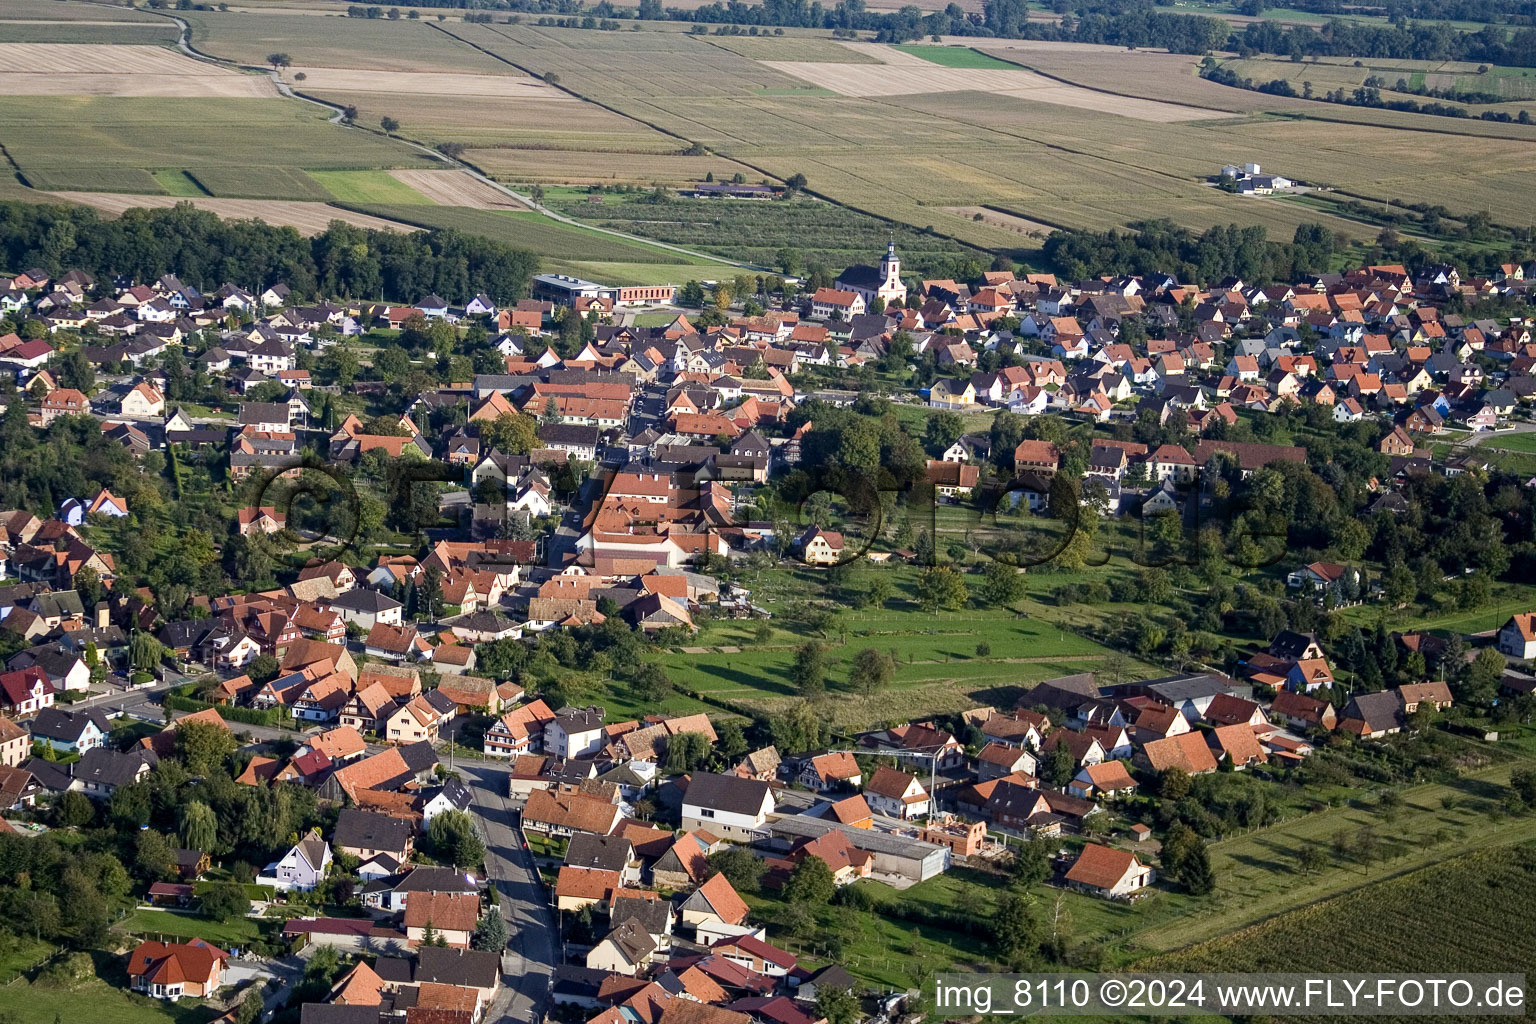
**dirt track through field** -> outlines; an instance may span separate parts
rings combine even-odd
[[[770,61],[760,63],[789,75],[848,97],[878,98],[908,95],[974,91],[1050,104],[1097,111],[1151,122],[1173,122],[1226,117],[1230,114],[1163,102],[1108,94],[1058,83],[1028,70],[951,68],[933,64],[885,46],[881,59],[911,58],[916,64],[905,61],[881,65]]]
[[[270,80],[264,76],[242,74],[183,56],[165,47],[136,45],[35,43],[0,43],[0,95],[93,95],[97,96],[267,98],[279,95]]]
[[[416,190],[438,205],[465,207],[490,210],[526,210],[528,207],[485,182],[461,170],[397,170],[390,172],[393,177]]]
[[[118,215],[130,208],[166,208],[185,201],[226,218],[259,219],[273,225],[290,226],[307,236],[322,233],[333,219],[357,226],[382,230],[408,232],[418,229],[397,222],[341,209],[320,202],[253,200],[79,192],[55,192],[51,194],[63,199],[91,206],[107,214]]]

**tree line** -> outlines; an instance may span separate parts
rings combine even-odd
[[[1326,272],[1338,244],[1332,232],[1319,224],[1299,225],[1290,243],[1272,242],[1263,226],[1217,225],[1199,234],[1165,220],[1136,222],[1130,231],[1057,230],[1047,237],[1042,252],[1058,274],[1076,280],[1103,274],[1172,275],[1180,280],[1209,283],[1232,275],[1251,283],[1293,280],[1297,274]]]
[[[230,282],[256,293],[281,281],[297,296],[377,297],[390,301],[415,301],[432,292],[460,302],[482,292],[501,304],[523,298],[539,262],[536,254],[479,236],[446,229],[401,233],[371,229],[334,221],[321,233],[307,239],[293,228],[252,220],[225,219],[184,202],[166,209],[131,209],[110,220],[91,208],[0,202],[0,263],[15,268],[40,267],[52,273],[81,268],[108,282],[119,275],[136,280],[152,280],[170,271],[187,284],[209,291]]]

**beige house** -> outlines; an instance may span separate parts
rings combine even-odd
[[[844,548],[844,537],[839,533],[825,531],[817,527],[811,527],[799,540],[803,562],[812,565],[835,565],[842,559]]]
[[[165,397],[160,391],[147,383],[139,382],[125,395],[120,404],[121,415],[140,417],[159,417],[164,415],[165,407]]]
[[[1124,898],[1150,884],[1156,876],[1153,868],[1140,862],[1134,854],[1089,842],[1066,874],[1066,881],[1074,886],[1094,894],[1111,898]]]
[[[31,755],[31,738],[28,732],[7,717],[0,716],[0,764],[9,767],[17,767]]]

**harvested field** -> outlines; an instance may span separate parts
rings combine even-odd
[[[1144,121],[1171,122],[1224,117],[1224,113],[1152,100],[1118,96],[1061,84],[1025,69],[967,68],[945,67],[902,52],[917,64],[901,63],[881,66],[782,61],[763,61],[766,66],[851,98],[881,98],[906,95],[959,92],[978,92],[1108,113]]]
[[[601,152],[665,152],[677,149],[677,142],[637,122],[580,100],[529,102],[527,98],[480,97],[471,104],[449,95],[395,95],[386,93],[318,91],[306,88],[303,92],[330,103],[358,106],[360,123],[377,124],[382,116],[392,116],[402,124],[402,134],[432,144],[443,141],[457,141],[471,148],[517,145]]]
[[[739,171],[752,180],[760,180],[762,175],[723,156],[687,156],[671,154],[609,154],[531,149],[504,148],[466,151],[463,158],[492,177],[510,182],[536,182],[586,185],[626,183],[641,184],[679,184],[701,181],[711,172],[717,180],[728,180]]]
[[[7,0],[0,8],[0,21],[19,22],[27,21],[53,23],[63,22],[93,24],[112,23],[165,23],[162,18],[124,7],[109,7],[104,5],[61,3],[56,0]]]
[[[755,60],[785,60],[809,62],[860,63],[878,64],[882,62],[878,57],[853,50],[839,41],[822,38],[808,38],[753,36],[704,37],[709,44]]]
[[[291,82],[295,73],[303,72],[307,79],[297,84],[301,89],[342,92],[386,93],[392,95],[445,95],[461,97],[492,97],[515,98],[523,102],[559,102],[578,105],[581,101],[530,77],[522,75],[508,66],[506,74],[472,74],[378,71],[305,66],[284,72]]]
[[[945,207],[947,212],[959,215],[976,222],[983,223],[1022,235],[1036,234],[1047,235],[1056,229],[1050,225],[1027,219],[1017,215],[977,206]]]
[[[28,21],[0,20],[0,43],[89,43],[115,45],[150,45],[175,42],[178,30],[169,22],[148,23],[84,22],[45,23]]]
[[[110,194],[79,192],[51,192],[58,199],[90,206],[111,215],[117,215],[131,208],[170,207],[179,202],[188,202],[227,218],[259,219],[269,224],[292,227],[307,236],[320,233],[335,219],[361,227],[393,231],[413,231],[412,226],[315,202],[304,202]]]
[[[85,95],[162,97],[195,96],[225,98],[269,98],[277,95],[274,85],[264,76],[244,75],[189,58],[169,49],[155,46],[82,43],[42,43],[0,42],[0,95],[25,96]]]
[[[329,20],[285,13],[260,15],[195,11],[177,12],[193,27],[192,38],[198,48],[215,56],[260,66],[270,52],[286,52],[297,66],[398,71],[442,72],[499,74],[511,69],[428,25],[425,21],[347,18],[338,7],[337,16]]]
[[[195,170],[208,167],[247,168],[264,166],[311,169],[405,168],[438,161],[394,141],[327,123],[311,105],[282,100],[91,97],[15,97],[0,105],[0,135],[7,152],[23,174],[69,172],[88,167],[171,168]]]
[[[431,201],[440,205],[489,210],[522,210],[528,208],[510,196],[462,170],[402,170],[390,172],[393,177],[421,194]]]

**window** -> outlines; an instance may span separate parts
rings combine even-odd
[[[700,810],[700,817],[713,819],[716,815],[714,809],[702,808]]]

